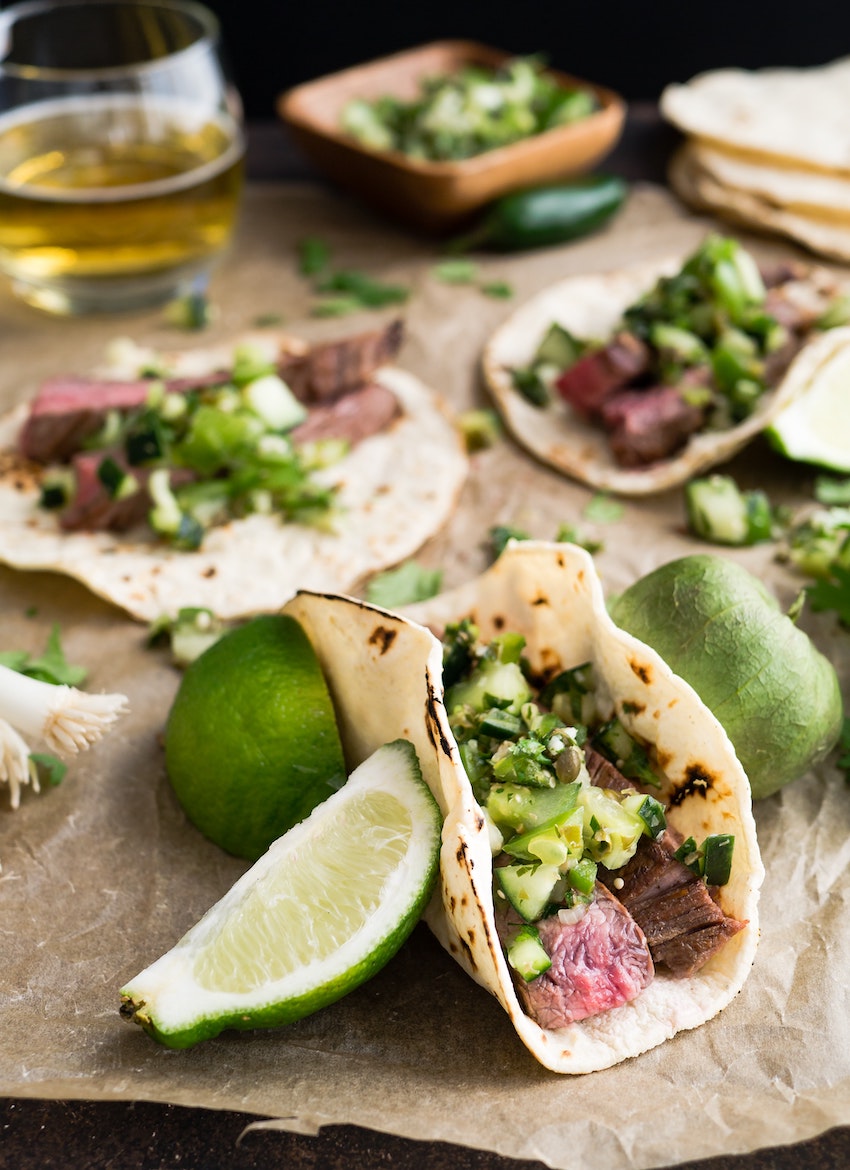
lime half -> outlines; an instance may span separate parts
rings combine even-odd
[[[225,635],[188,666],[173,703],[165,731],[165,762],[173,789],[190,820],[211,840],[227,851],[253,862],[275,841],[341,785],[345,778],[345,764],[333,704],[318,658],[304,630],[293,617],[279,614],[259,617]]]
[[[788,458],[843,472],[850,472],[850,330],[842,330],[848,337],[848,343],[835,348],[830,355],[817,369],[808,388],[778,415],[766,433],[773,446]]]
[[[437,874],[442,818],[437,804],[423,779],[413,744],[402,739],[383,746],[353,772],[346,784],[272,846],[171,950],[123,987],[121,1011],[169,1048],[186,1048],[227,1028],[249,1029],[290,1023],[340,998],[377,972],[391,958],[414,927],[430,895]]]

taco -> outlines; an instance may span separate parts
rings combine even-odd
[[[844,322],[837,307],[847,304],[835,277],[826,271],[783,262],[761,269],[734,239],[710,235],[694,253],[614,272],[572,277],[542,292],[515,313],[495,333],[483,352],[484,375],[495,402],[517,440],[543,462],[589,485],[627,495],[644,495],[669,488],[732,456],[810,385],[823,361],[837,343],[823,327]]]
[[[175,614],[181,607],[206,607],[224,619],[275,610],[299,588],[349,590],[363,577],[408,557],[439,529],[452,511],[466,475],[467,460],[459,434],[437,397],[413,375],[391,364],[402,342],[401,321],[384,329],[310,347],[297,339],[262,332],[233,344],[164,355],[123,343],[93,375],[50,378],[31,404],[22,404],[0,420],[0,560],[16,568],[54,570],[71,576],[142,621]]]
[[[711,1019],[740,989],[752,964],[758,937],[757,904],[762,875],[747,780],[725,732],[697,696],[654,652],[611,623],[591,557],[574,545],[527,542],[510,546],[491,569],[475,582],[397,615],[345,598],[299,593],[285,608],[302,623],[321,661],[333,697],[351,767],[393,735],[413,741],[426,779],[439,801],[444,819],[440,886],[424,915],[435,936],[468,973],[502,1003],[526,1047],[545,1067],[561,1073],[582,1073],[607,1067]],[[579,746],[578,721],[570,714],[570,732],[553,713],[546,735],[561,735],[570,766],[559,774],[550,760],[545,784],[500,781],[501,793],[488,800],[469,740],[470,694],[442,682],[461,652],[494,641],[511,652],[489,656],[491,671],[470,685],[486,698],[492,739],[506,744],[505,727],[516,727],[517,707],[505,695],[520,675],[537,701],[542,687],[549,699],[571,675],[588,716],[590,703],[617,737],[613,755],[628,741],[647,770],[627,781],[597,746]],[[506,859],[505,805],[544,793],[549,826],[538,823],[543,846],[525,841]],[[557,842],[584,837],[582,801],[589,791],[593,807],[610,804],[618,824],[598,809],[597,858],[564,859]],[[500,893],[508,889],[516,904],[527,909],[521,889],[530,872],[545,885],[553,864],[564,869],[541,894],[545,920],[532,925]],[[694,872],[712,839],[729,869],[716,890]],[[553,951],[537,996],[521,933]],[[475,627],[474,639],[458,639],[444,665],[444,647],[424,623],[436,630]],[[601,860],[605,833],[610,847],[633,855],[617,869],[606,869]],[[406,699],[387,708],[373,699],[389,686]],[[522,871],[516,884],[504,883],[505,862]],[[645,807],[654,815],[628,824],[629,811]],[[574,871],[575,883],[567,907],[565,873]],[[688,912],[673,915],[665,891]],[[532,775],[534,752],[520,751]],[[528,665],[524,674],[516,665],[519,648]],[[580,952],[594,960],[582,966]]]

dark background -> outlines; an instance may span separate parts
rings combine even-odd
[[[844,0],[803,0],[792,6],[786,1],[713,0],[691,3],[686,0],[567,0],[495,2],[450,0],[206,0],[220,18],[233,72],[250,118],[273,118],[275,96],[290,86],[374,57],[435,39],[458,38],[479,40],[515,53],[544,52],[553,66],[611,87],[633,101],[656,99],[668,81],[685,81],[699,71],[725,66],[818,65],[850,53],[850,5]]]

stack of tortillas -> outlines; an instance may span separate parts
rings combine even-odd
[[[828,258],[850,262],[850,60],[850,56],[823,67],[799,69],[719,70],[699,75],[686,84],[669,85],[660,98],[662,114],[688,136],[673,159],[669,174],[671,185],[686,202],[699,209],[712,211],[747,227],[777,232]]]

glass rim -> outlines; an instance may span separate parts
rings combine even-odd
[[[87,68],[54,67],[7,60],[0,55],[0,75],[31,81],[70,81],[121,78],[159,70],[185,55],[192,54],[203,48],[216,46],[220,36],[219,20],[211,10],[195,0],[22,0],[0,11],[0,53],[8,49],[9,30],[20,20],[55,9],[85,8],[107,8],[165,9],[185,15],[197,21],[200,33],[192,43],[165,56],[125,64]]]

